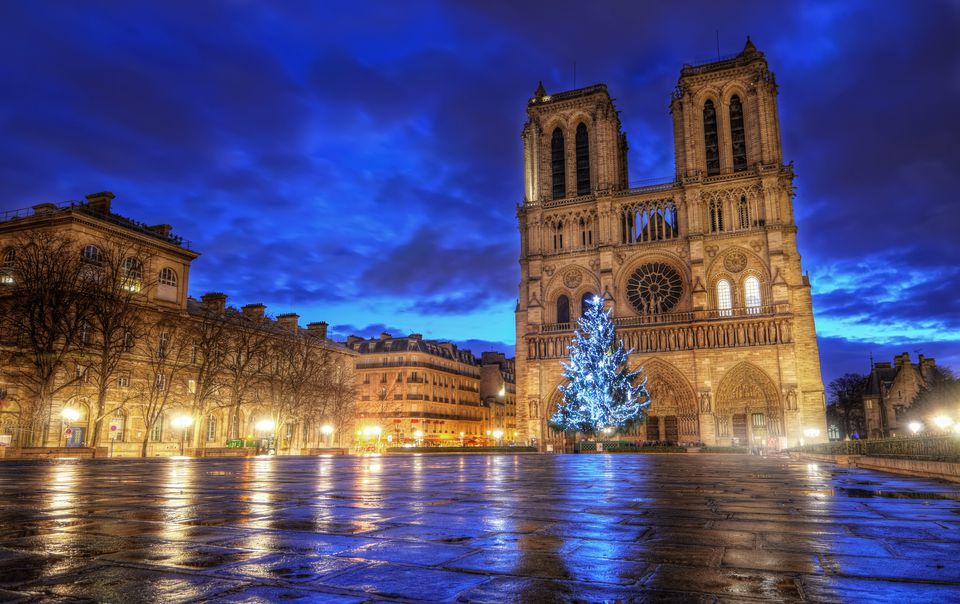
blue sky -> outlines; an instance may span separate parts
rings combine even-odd
[[[630,180],[669,179],[673,172],[672,130],[667,104],[683,63],[708,60],[717,53],[738,52],[749,33],[777,75],[784,155],[795,163],[800,250],[812,280],[825,381],[847,371],[867,371],[871,351],[879,361],[904,351],[938,357],[938,362],[960,368],[960,212],[956,198],[960,93],[960,9],[956,2],[692,2],[676,9],[668,3],[364,2],[37,2],[5,4],[0,47],[6,59],[0,69],[0,172],[3,210],[112,190],[117,212],[151,223],[169,223],[203,253],[191,272],[191,294],[224,290],[233,303],[264,302],[272,313],[297,311],[304,320],[327,320],[337,335],[418,332],[463,343],[475,350],[511,348],[518,274],[515,205],[522,197],[521,129],[527,100],[541,79],[549,92],[565,89],[578,86],[605,81],[616,100],[630,143]]]

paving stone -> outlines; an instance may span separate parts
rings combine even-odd
[[[174,460],[0,461],[0,591],[0,600],[64,601],[400,601],[421,600],[497,602],[735,602],[762,600],[960,602],[960,492],[955,485],[776,458],[697,455],[471,456],[415,456]]]

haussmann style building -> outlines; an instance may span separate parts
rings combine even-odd
[[[545,444],[557,437],[546,424],[560,400],[561,366],[586,297],[600,295],[613,312],[619,337],[634,351],[630,365],[643,367],[653,400],[646,423],[635,430],[634,437],[650,440],[783,447],[826,440],[825,404],[808,278],[802,271],[793,206],[793,168],[782,158],[776,82],[764,56],[748,39],[743,51],[732,58],[683,67],[670,101],[675,142],[676,175],[673,181],[631,188],[628,180],[626,135],[605,84],[550,94],[540,85],[527,105],[527,121],[522,131],[525,185],[523,201],[518,207],[521,277],[516,315],[517,426],[520,438]]]

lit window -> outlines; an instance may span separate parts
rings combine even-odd
[[[13,276],[13,272],[16,258],[16,253],[14,248],[8,248],[3,252],[2,263],[0,266],[0,283],[5,284],[12,284],[16,281]]]
[[[211,414],[207,419],[207,431],[206,438],[207,442],[212,442],[216,440],[217,422],[216,418]]]
[[[759,312],[759,308],[761,305],[761,300],[760,283],[758,278],[754,276],[749,276],[744,283],[745,303],[748,313],[754,313]]]
[[[127,291],[138,292],[142,289],[143,275],[143,267],[141,262],[137,258],[129,257],[124,260],[123,271],[124,279],[123,286]]]
[[[732,313],[732,299],[730,281],[723,279],[717,283],[717,306],[720,312],[720,316],[730,316]]]
[[[151,440],[155,442],[160,442],[162,438],[163,416],[162,413],[157,419],[153,427],[151,434]]]
[[[176,287],[178,283],[177,274],[173,269],[169,267],[165,267],[160,271],[159,278],[159,284],[174,287]]]

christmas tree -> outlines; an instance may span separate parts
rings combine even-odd
[[[627,362],[631,350],[625,350],[622,340],[617,342],[611,312],[603,310],[603,300],[595,295],[588,303],[586,311],[578,321],[578,327],[571,346],[569,363],[563,363],[563,376],[569,383],[559,386],[564,398],[550,422],[555,429],[593,434],[606,427],[622,429],[643,418],[643,411],[651,402],[644,378],[637,387],[633,385],[643,370],[630,371]]]

